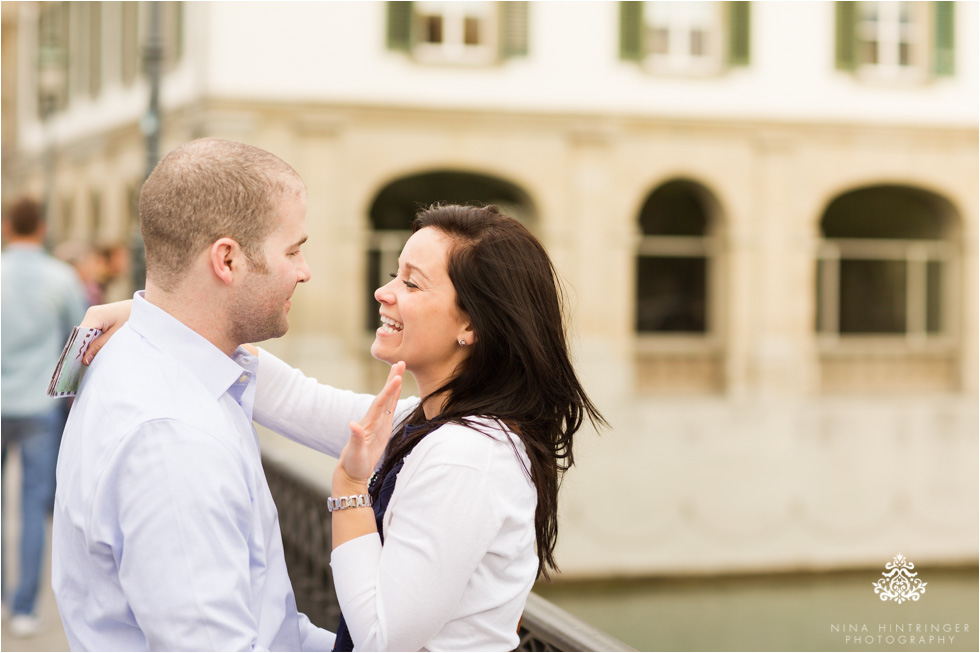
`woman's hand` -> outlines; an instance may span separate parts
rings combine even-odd
[[[118,302],[90,307],[85,314],[80,326],[90,328],[97,328],[102,330],[102,334],[90,343],[83,359],[83,365],[89,365],[99,351],[119,328],[130,318],[133,300],[125,300]]]
[[[384,389],[376,397],[362,420],[350,422],[351,438],[340,454],[339,463],[335,469],[333,479],[333,495],[364,492],[390,437],[392,430],[393,415],[400,393],[405,366],[404,361],[392,365]]]

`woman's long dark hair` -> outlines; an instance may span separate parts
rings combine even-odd
[[[547,578],[550,570],[557,570],[554,553],[557,536],[557,503],[562,474],[574,463],[571,440],[587,415],[595,427],[607,424],[580,384],[571,363],[566,338],[561,282],[544,248],[524,226],[492,206],[433,205],[419,212],[412,229],[436,228],[451,238],[447,272],[456,290],[458,307],[468,316],[476,337],[469,356],[446,383],[429,396],[445,396],[442,413],[427,423],[421,404],[396,431],[390,441],[378,476],[384,476],[430,432],[451,422],[474,427],[466,418],[485,417],[503,421],[521,438],[532,466],[529,472],[538,494],[535,524],[539,572]],[[423,425],[406,436],[405,424]]]

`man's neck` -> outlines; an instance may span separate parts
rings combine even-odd
[[[173,292],[167,292],[147,281],[144,299],[169,314],[180,322],[206,339],[230,358],[240,343],[235,343],[227,334],[225,318],[217,303],[196,289],[186,288],[184,283]]]

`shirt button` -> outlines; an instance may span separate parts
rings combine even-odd
[[[243,374],[238,380],[239,383],[247,383],[248,379],[249,378],[247,374]]]

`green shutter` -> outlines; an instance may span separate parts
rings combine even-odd
[[[729,33],[729,64],[733,66],[749,66],[750,58],[750,3],[746,1],[726,2]]]
[[[954,35],[955,31],[954,12],[954,2],[948,1],[934,2],[935,45],[934,62],[934,71],[936,75],[946,76],[954,74]]]
[[[620,58],[628,60],[641,60],[643,55],[642,42],[642,3],[635,1],[624,1],[620,3]]]
[[[387,49],[409,52],[411,48],[412,16],[412,3],[408,1],[389,1],[387,5]]]
[[[519,56],[526,56],[528,52],[528,8],[529,2],[522,1],[499,2],[500,12],[500,51],[503,58]]]
[[[856,66],[856,3],[848,1],[836,1],[835,5],[836,21],[836,68],[842,70],[854,70]]]

